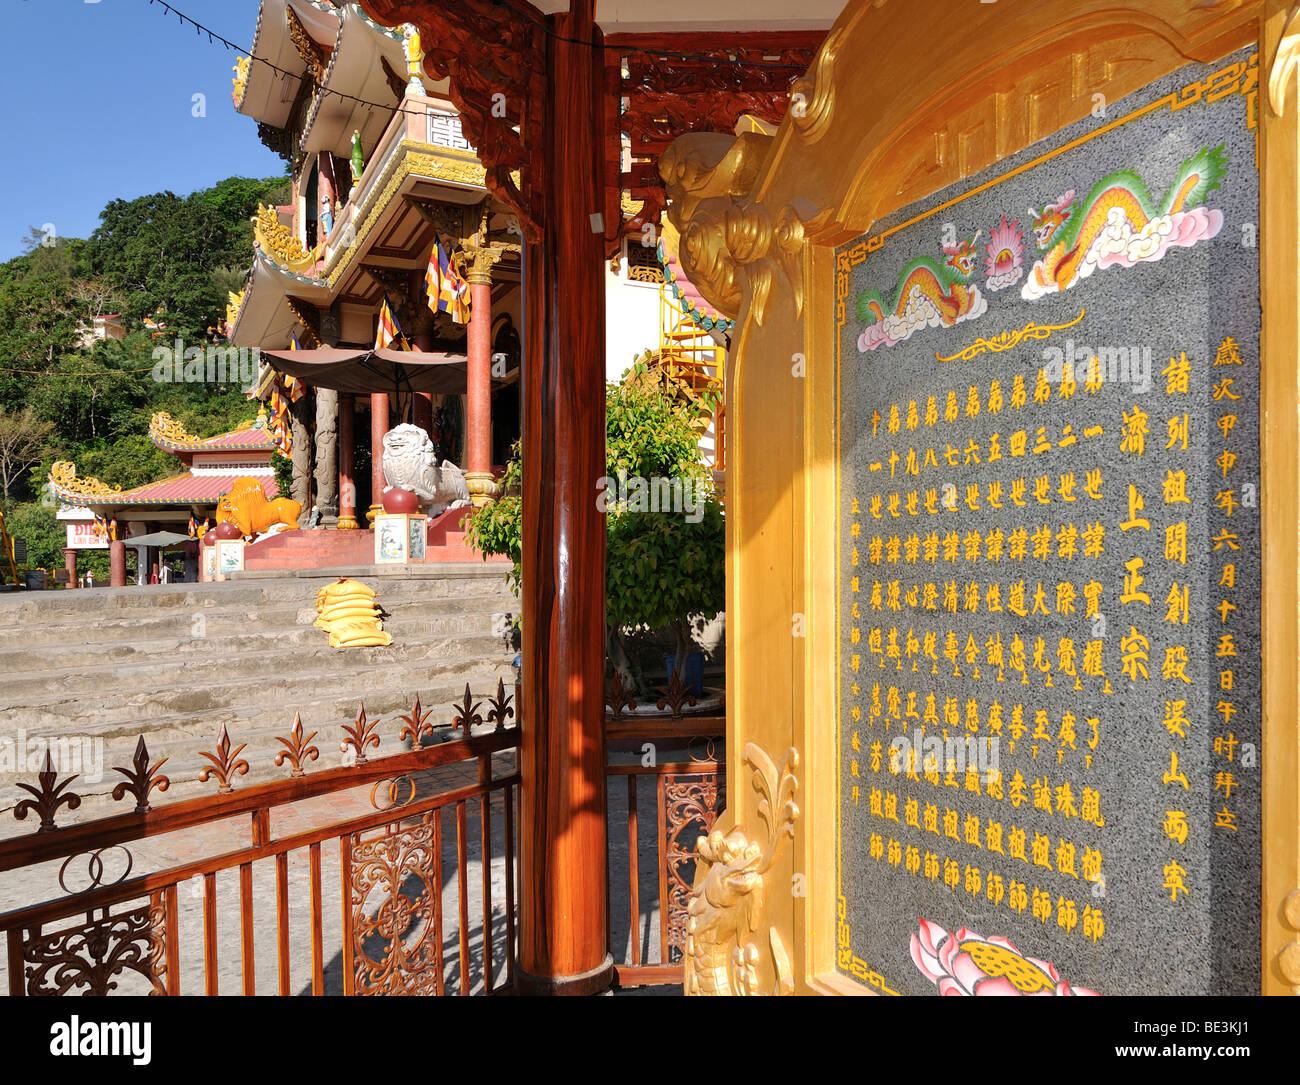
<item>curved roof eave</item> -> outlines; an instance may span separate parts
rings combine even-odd
[[[391,111],[401,105],[403,99],[395,99],[379,60],[382,55],[396,74],[404,75],[406,68],[405,42],[398,32],[388,30],[365,16],[355,4],[348,4],[343,10],[337,42],[322,84],[313,102],[303,129],[301,144],[304,150],[311,152],[328,151],[347,158],[351,151],[351,134],[355,129],[361,132],[363,151],[369,151],[382,136],[389,122]],[[362,103],[392,103],[383,109],[375,109]]]

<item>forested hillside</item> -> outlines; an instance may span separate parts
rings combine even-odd
[[[153,349],[182,339],[187,347],[213,342],[230,292],[241,289],[252,258],[252,218],[260,202],[284,202],[288,197],[288,180],[231,178],[183,198],[168,192],[109,203],[100,214],[100,225],[89,239],[51,238],[34,229],[26,253],[0,266],[0,501],[12,535],[27,538],[31,566],[61,565],[64,533],[45,490],[45,478],[55,459],[73,460],[82,476],[93,475],[110,484],[130,487],[176,472],[177,460],[154,447],[146,435],[151,414],[166,409],[192,432],[206,437],[249,418],[251,407],[238,384],[159,384],[152,379]],[[127,338],[79,345],[96,315],[121,313]],[[87,554],[94,569],[107,557]],[[159,332],[145,325],[146,319],[165,328]]]

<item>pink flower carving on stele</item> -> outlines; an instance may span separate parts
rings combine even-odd
[[[1065,982],[1051,963],[1023,955],[1012,942],[1001,936],[986,938],[963,927],[954,934],[937,924],[921,918],[918,932],[910,936],[911,957],[917,968],[938,987],[939,994],[945,996],[1096,996],[1097,992]]]

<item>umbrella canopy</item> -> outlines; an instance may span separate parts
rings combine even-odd
[[[316,387],[363,395],[399,390],[433,394],[464,394],[467,388],[467,357],[463,354],[382,349],[370,350],[320,348],[294,351],[265,350],[261,353],[279,371],[298,378]]]
[[[146,535],[131,537],[123,540],[126,545],[134,548],[157,547],[167,549],[196,541],[188,535],[167,531],[158,531]]]

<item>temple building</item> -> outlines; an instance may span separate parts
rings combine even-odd
[[[231,431],[206,438],[195,437],[167,412],[157,412],[150,421],[149,437],[156,447],[177,457],[184,470],[172,476],[126,490],[109,486],[95,477],[78,477],[76,465],[64,460],[53,465],[49,478],[51,489],[61,504],[57,516],[67,527],[66,561],[71,584],[76,585],[76,552],[85,549],[108,549],[110,541],[123,540],[132,549],[132,541],[162,531],[194,537],[204,523],[215,524],[217,504],[239,478],[256,477],[270,498],[279,494],[270,459],[280,445],[263,409],[257,417]],[[156,548],[146,548],[137,565],[137,582],[144,584],[157,558]]]
[[[440,456],[463,468],[475,505],[488,502],[520,431],[522,232],[516,212],[488,189],[518,184],[508,175],[491,179],[463,132],[448,80],[429,75],[419,35],[412,26],[382,27],[354,3],[331,4],[305,0],[264,0],[249,55],[236,66],[232,100],[237,111],[257,121],[260,138],[288,161],[293,183],[290,203],[260,208],[255,221],[255,258],[243,291],[232,295],[223,331],[234,346],[261,348],[264,363],[254,393],[266,402],[281,399],[285,378],[300,377],[310,392],[293,403],[283,395],[293,437],[294,499],[319,513],[320,527],[364,530],[373,519],[383,487],[382,438],[392,426],[409,421],[429,432]],[[643,353],[660,345],[666,284],[658,237],[613,245],[607,267],[605,297],[573,296],[571,305],[607,308],[606,370],[615,380]],[[343,564],[365,553],[364,541],[315,531],[309,548],[323,564]],[[432,559],[463,557],[459,553],[438,552],[431,524]]]

